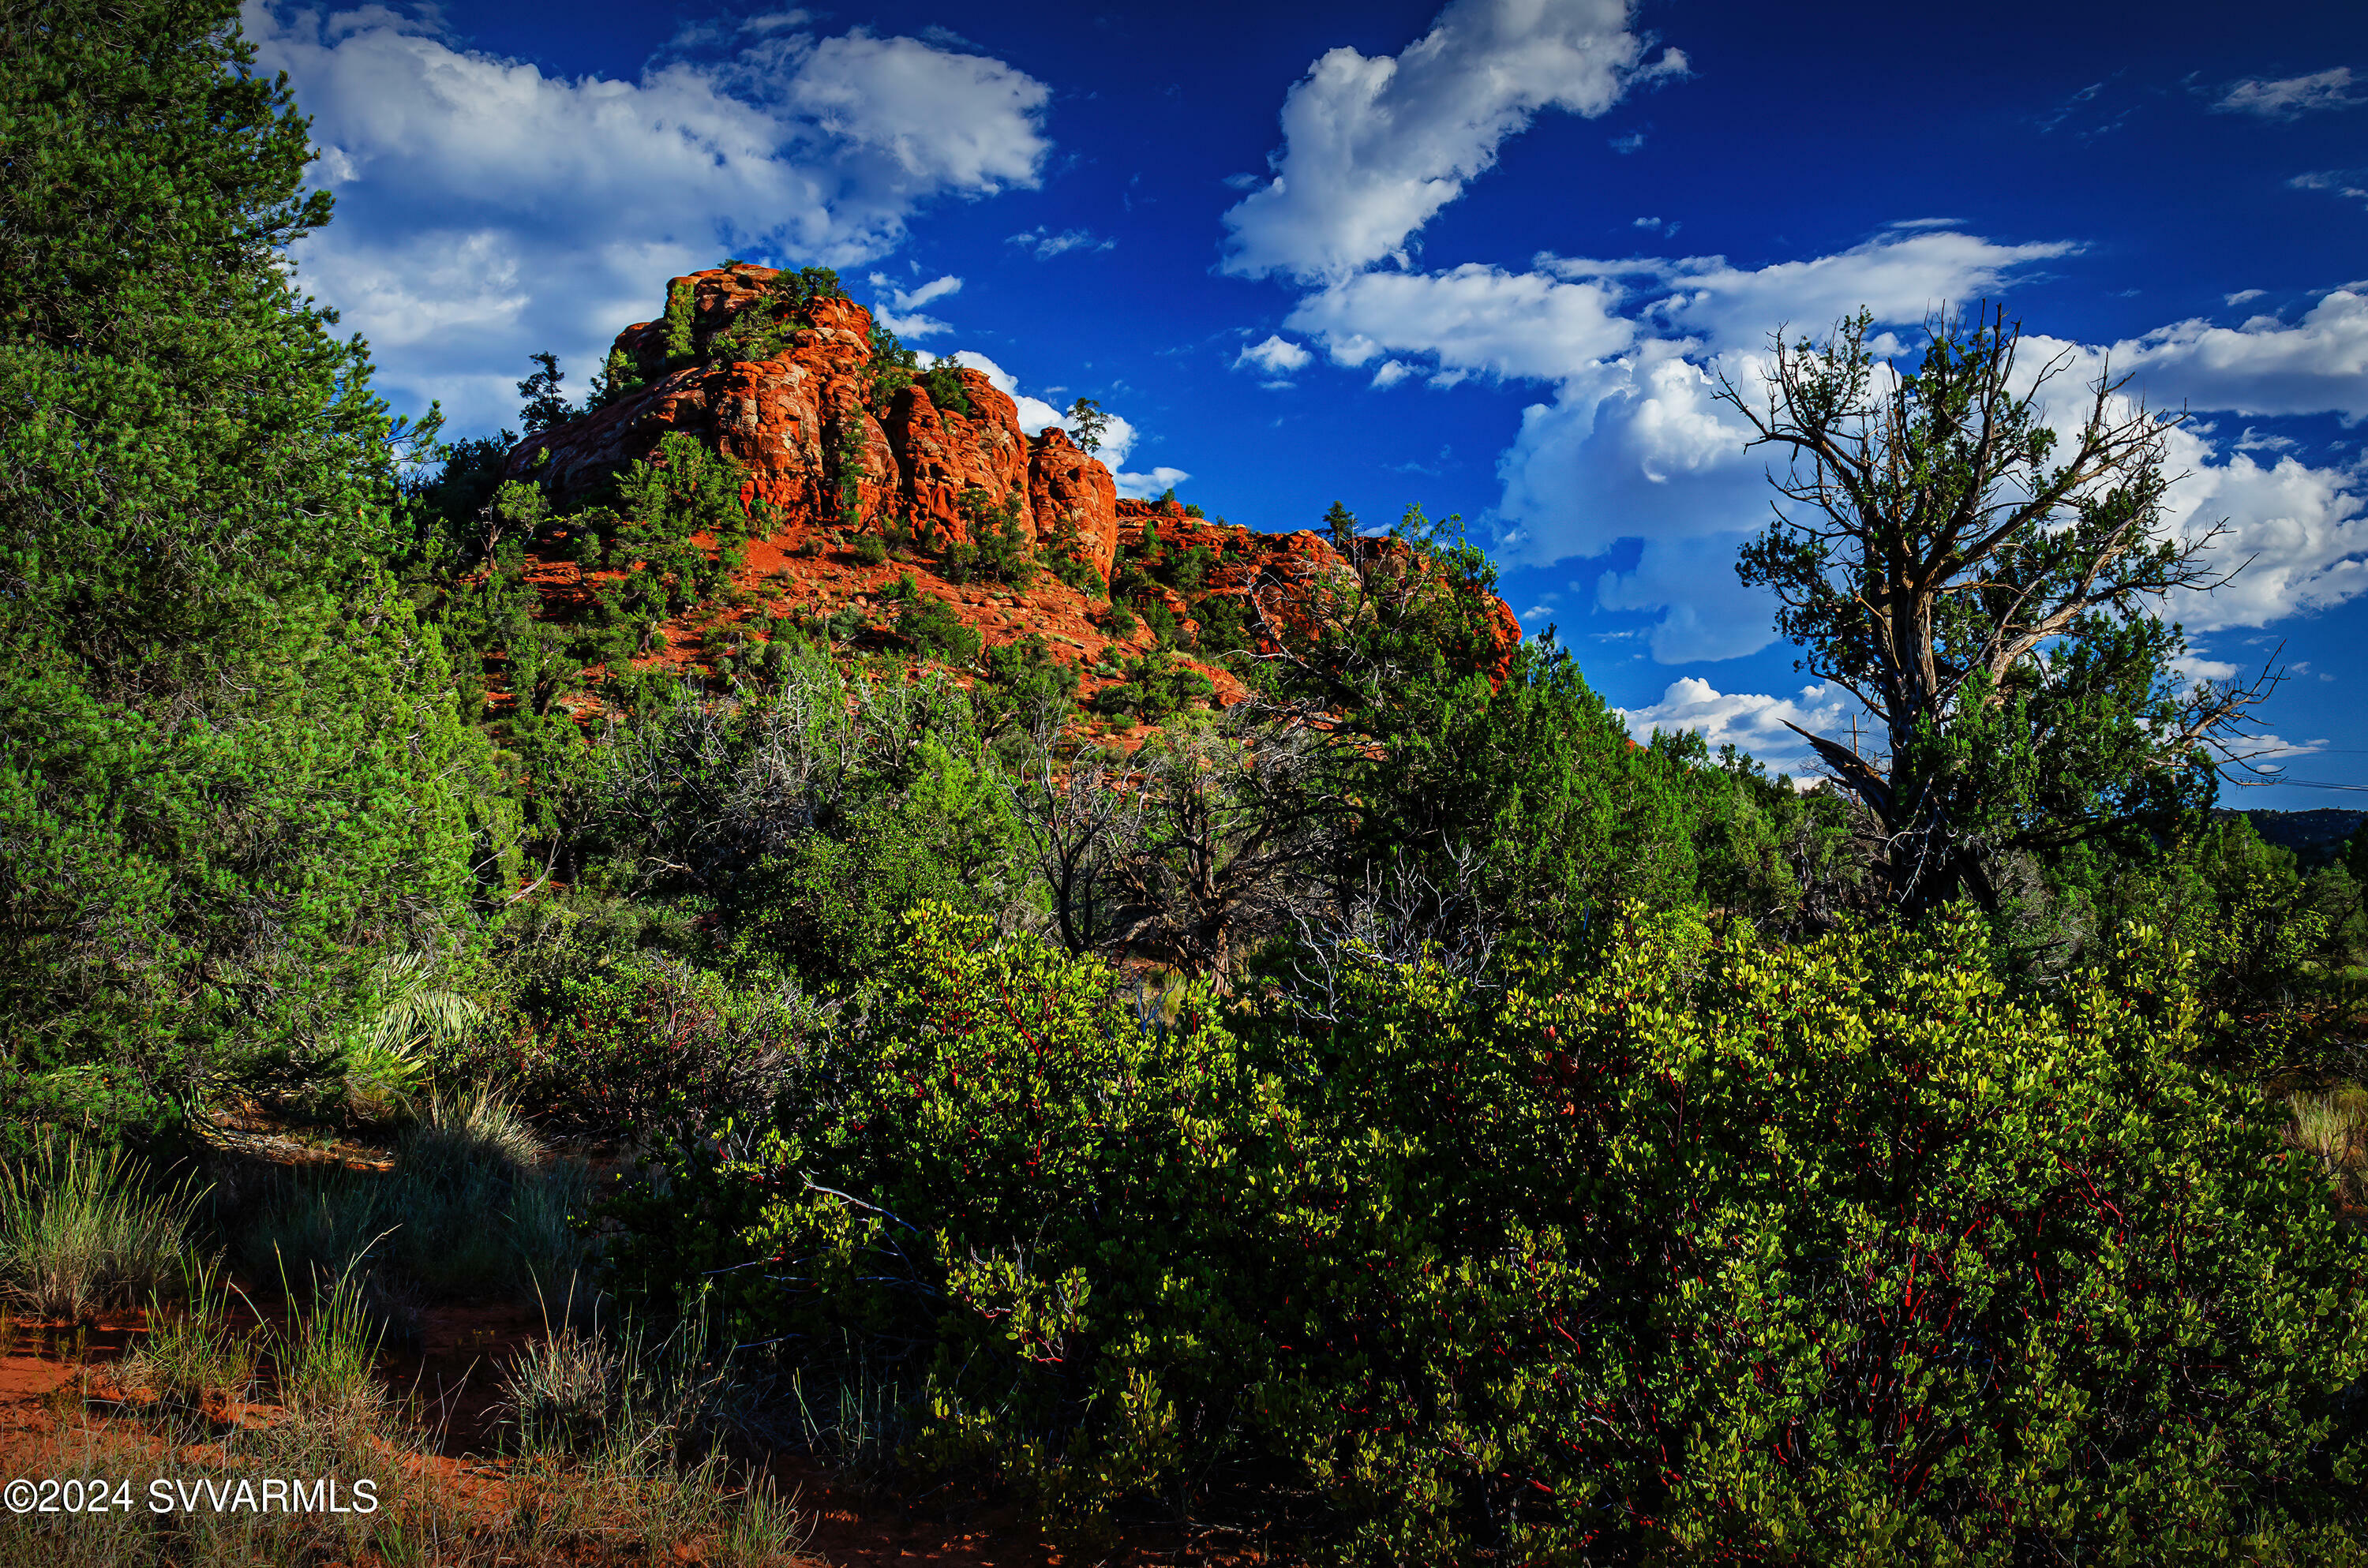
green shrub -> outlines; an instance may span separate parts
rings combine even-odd
[[[1207,994],[1188,992],[1168,1025],[1123,1004],[1106,969],[928,910],[874,1017],[750,1149],[686,1148],[668,1195],[623,1205],[622,1278],[662,1298],[714,1284],[739,1338],[934,1347],[916,1461],[989,1467],[1028,1483],[1053,1514],[1088,1521],[1119,1500],[1235,1474],[1313,1495],[1317,1554],[1354,1561],[2156,1561],[2295,1538],[2340,1520],[2363,1456],[2336,1398],[2368,1369],[2362,1242],[2337,1223],[2316,1162],[2284,1147],[2241,1089],[2183,1063],[2195,1014],[2180,956],[2142,935],[2049,1007],[2009,996],[1975,921],[1919,934],[1855,931],[1783,950],[1679,916],[1623,921],[1586,982],[1484,992],[1438,972],[1333,955],[1314,1019],[1281,996],[1221,1026]]]
[[[949,601],[936,595],[920,594],[905,601],[896,623],[896,631],[918,654],[966,665],[977,657],[982,641],[979,631],[963,621]]]
[[[880,533],[866,530],[856,537],[851,552],[856,565],[868,567],[884,564],[889,557],[887,542]]]
[[[464,1070],[512,1083],[545,1125],[596,1135],[627,1128],[644,1132],[672,1117],[704,1122],[768,1105],[779,1062],[817,1021],[793,996],[736,994],[723,977],[655,953],[611,949],[588,932],[553,941],[524,958],[500,1036],[470,1053]],[[448,1135],[463,1147],[484,1135],[464,1129],[454,1135],[423,1130],[417,1140],[425,1153]],[[503,1134],[530,1149],[530,1134],[518,1127]],[[507,1156],[512,1166],[534,1164],[530,1153]]]
[[[1031,851],[1008,790],[987,757],[975,747],[931,733],[913,740],[910,776],[896,789],[878,789],[844,802],[842,818],[829,833],[810,834],[759,861],[747,875],[735,908],[746,940],[811,983],[832,988],[871,988],[901,947],[905,913],[919,902],[938,902],[1001,917],[1027,909],[1020,880]]]
[[[1074,516],[1056,519],[1042,551],[1042,562],[1058,580],[1076,591],[1091,597],[1104,597],[1109,590],[1100,573],[1086,556],[1085,547]]]
[[[1099,691],[1093,703],[1098,711],[1113,715],[1132,715],[1153,724],[1195,701],[1204,700],[1214,694],[1214,686],[1208,678],[1162,648],[1124,663],[1122,683]]]
[[[1251,646],[1250,612],[1246,597],[1211,595],[1199,600],[1192,606],[1197,627],[1194,650],[1210,658],[1247,649]]]
[[[1014,642],[986,650],[985,662],[989,678],[973,691],[980,734],[990,737],[1014,726],[1033,730],[1046,722],[1064,722],[1074,708],[1079,678],[1076,667],[1053,656],[1050,645],[1041,633],[1031,631]]]
[[[1046,556],[1043,563],[1055,578],[1073,589],[1090,597],[1102,597],[1109,591],[1100,573],[1082,555],[1068,553],[1051,553]]]
[[[966,389],[958,372],[959,367],[955,360],[940,357],[916,378],[928,394],[931,402],[940,412],[970,416],[974,412]]]
[[[1137,608],[1143,623],[1150,629],[1159,647],[1164,650],[1175,648],[1183,641],[1180,621],[1163,601],[1153,599],[1141,604]]]
[[[949,580],[959,583],[984,580],[999,582],[1024,590],[1032,582],[1039,568],[1031,534],[1021,514],[1021,499],[1016,493],[997,504],[983,487],[973,486],[962,491],[958,501],[972,535],[970,542],[953,545],[944,552],[943,571]]]

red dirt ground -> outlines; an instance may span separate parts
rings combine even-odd
[[[1149,1564],[1188,1562],[1247,1566],[1269,1560],[1228,1540],[1215,1548],[1175,1531],[1133,1531],[1106,1553],[1066,1554],[1010,1504],[939,1493],[908,1502],[844,1480],[802,1454],[753,1455],[811,1530],[801,1561],[821,1564],[939,1564],[949,1568],[1062,1568],[1074,1563]],[[460,1303],[427,1308],[417,1345],[383,1358],[381,1374],[399,1400],[416,1394],[438,1441],[404,1468],[463,1510],[501,1508],[509,1482],[491,1417],[499,1366],[544,1330],[541,1310],[533,1305]],[[108,1371],[145,1327],[143,1312],[118,1310],[81,1326],[17,1321],[0,1358],[0,1481],[34,1472],[22,1467],[85,1433],[102,1449],[154,1458],[158,1442],[118,1404]],[[283,1414],[274,1404],[257,1403],[209,1411],[216,1419],[259,1425]],[[85,1375],[86,1397],[61,1405],[59,1392]]]

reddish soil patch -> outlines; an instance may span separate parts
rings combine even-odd
[[[941,1487],[909,1500],[848,1480],[801,1453],[746,1454],[790,1498],[809,1534],[802,1562],[850,1565],[928,1563],[955,1568],[1066,1568],[1069,1564],[1201,1562],[1242,1568],[1273,1560],[1231,1535],[1216,1539],[1177,1530],[1134,1529],[1103,1550],[1065,1551],[1011,1503]],[[416,1482],[458,1512],[493,1517],[507,1508],[517,1466],[500,1453],[495,1412],[501,1365],[545,1331],[541,1310],[531,1303],[462,1303],[427,1307],[416,1343],[386,1356],[380,1369],[393,1396],[417,1410],[433,1437],[428,1451],[401,1461]],[[89,1446],[135,1465],[160,1458],[163,1448],[149,1427],[120,1404],[108,1371],[145,1330],[144,1313],[115,1311],[84,1325],[18,1322],[0,1364],[0,1479],[37,1472],[58,1454],[79,1455]],[[277,1405],[261,1401],[208,1411],[222,1425],[261,1426],[285,1415]],[[570,1562],[609,1562],[598,1551]]]

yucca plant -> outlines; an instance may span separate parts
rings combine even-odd
[[[408,1104],[426,1080],[428,1067],[422,1048],[453,1042],[485,1015],[484,1006],[445,984],[429,954],[405,951],[381,964],[377,977],[381,999],[369,1028],[345,1053],[344,1079],[348,1103],[359,1115],[382,1118]]]
[[[155,1294],[176,1292],[182,1284],[191,1213],[200,1195],[185,1180],[156,1191],[147,1164],[120,1150],[99,1153],[54,1134],[42,1140],[29,1159],[0,1167],[0,1282],[34,1313],[50,1318],[81,1318],[100,1305],[130,1303]]]

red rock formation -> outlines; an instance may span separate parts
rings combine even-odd
[[[707,361],[663,370],[669,328],[665,322],[634,324],[620,335],[614,347],[624,360],[660,368],[655,381],[602,409],[519,444],[507,461],[511,477],[541,476],[563,504],[587,496],[628,463],[649,455],[670,430],[709,440],[748,469],[750,494],[774,505],[789,526],[833,525],[844,520],[841,487],[850,472],[857,482],[853,521],[932,521],[940,533],[961,540],[970,532],[960,497],[980,490],[992,508],[1012,504],[1034,538],[1044,540],[1069,527],[1099,570],[1108,573],[1116,547],[1115,485],[1106,467],[1076,449],[1055,426],[1032,442],[1020,428],[1016,404],[974,369],[957,371],[970,412],[937,408],[923,385],[903,388],[875,415],[870,369],[871,318],[862,307],[840,297],[812,305],[811,323],[768,359],[736,361],[711,349]],[[694,340],[707,345],[746,310],[768,306],[775,269],[743,265],[672,279],[667,297],[688,290]]]
[[[649,383],[591,414],[520,444],[508,457],[507,474],[541,480],[563,506],[595,495],[620,469],[654,452],[666,433],[682,431],[731,455],[747,470],[747,493],[777,508],[777,527],[746,545],[733,607],[710,606],[666,622],[656,651],[634,661],[707,668],[752,646],[751,617],[854,615],[882,631],[892,617],[883,593],[903,575],[948,602],[993,645],[1036,633],[1079,672],[1087,693],[1117,679],[1112,663],[1154,646],[1147,627],[1113,635],[1104,604],[1042,572],[1027,590],[941,576],[947,563],[920,550],[864,565],[848,546],[843,483],[852,477],[857,524],[931,521],[941,537],[968,538],[963,494],[984,491],[988,507],[1010,506],[1039,544],[1065,538],[1108,579],[1122,543],[1140,552],[1154,524],[1167,551],[1208,547],[1212,560],[1196,600],[1256,594],[1270,610],[1295,617],[1324,601],[1304,590],[1349,565],[1327,540],[1309,530],[1277,536],[1187,515],[1179,505],[1118,499],[1111,472],[1055,425],[1029,438],[1012,401],[974,370],[957,371],[968,413],[940,408],[925,384],[899,388],[874,414],[869,312],[843,298],[814,301],[806,327],[773,334],[780,349],[760,359],[735,358],[727,345],[772,347],[739,319],[748,310],[775,310],[774,269],[746,266],[694,273],[669,283],[674,321],[635,324],[615,340],[622,364],[642,366]],[[562,548],[540,551],[529,572],[548,612],[565,619],[586,612],[598,575]],[[1520,633],[1508,607],[1491,598],[1497,650],[1493,674],[1501,679]],[[1138,603],[1161,602],[1192,633],[1186,597],[1157,583],[1135,585]],[[1239,678],[1217,662],[1199,665],[1226,705],[1246,695]],[[686,324],[699,357],[668,361]],[[1359,555],[1405,550],[1395,541],[1361,541]]]
[[[1075,447],[1064,429],[1054,425],[1042,432],[1030,452],[1029,480],[1031,515],[1039,542],[1052,540],[1065,529],[1074,529],[1081,551],[1106,577],[1113,563],[1118,543],[1117,502],[1113,476],[1100,462]]]

